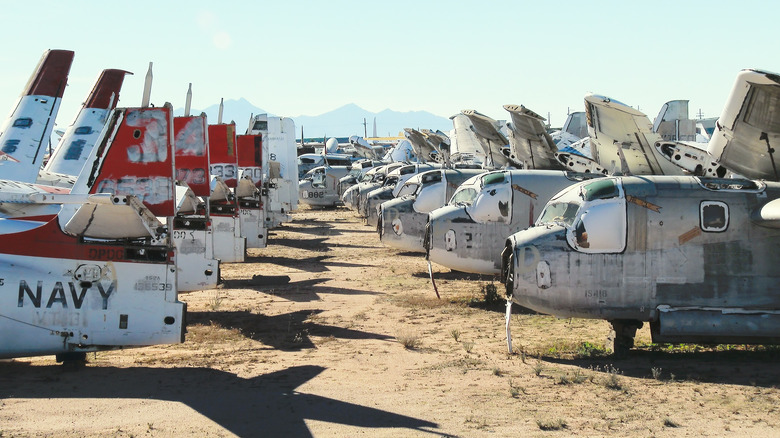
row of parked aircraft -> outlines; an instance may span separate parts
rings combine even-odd
[[[609,320],[613,328],[614,351],[620,355],[632,347],[636,330],[649,322],[654,342],[735,343],[773,344],[780,341],[780,296],[776,293],[780,215],[780,181],[774,155],[780,135],[780,76],[767,72],[742,70],[719,119],[689,120],[687,101],[671,101],[664,105],[653,123],[644,113],[608,97],[592,94],[585,96],[585,112],[571,114],[562,130],[548,134],[543,118],[523,106],[507,105],[510,122],[501,123],[471,109],[452,117],[454,129],[449,133],[407,129],[404,140],[390,150],[366,144],[360,137],[350,141],[356,151],[364,151],[365,160],[346,166],[328,165],[311,170],[299,183],[301,202],[322,206],[335,205],[338,199],[377,229],[381,242],[392,248],[423,253],[430,262],[460,271],[499,276],[507,290],[507,340],[511,351],[510,313],[512,303],[546,314]],[[390,160],[392,152],[411,149],[416,162]]]
[[[82,359],[87,352],[184,341],[186,305],[178,299],[178,293],[217,287],[220,263],[243,261],[247,248],[265,248],[268,230],[290,219],[290,213],[297,208],[297,167],[293,120],[265,115],[252,116],[246,134],[237,136],[235,123],[222,123],[208,124],[205,114],[190,115],[191,86],[183,116],[174,118],[172,105],[151,106],[151,63],[141,107],[116,107],[126,71],[110,69],[102,71],[74,121],[65,131],[47,162],[46,151],[74,57],[72,50],[49,50],[42,57],[8,119],[0,126],[0,233],[4,243],[0,255],[0,334],[0,358],[55,354],[59,360]]]

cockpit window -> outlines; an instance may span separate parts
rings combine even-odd
[[[422,175],[422,181],[423,185],[427,185],[442,181],[442,175],[440,171],[433,171],[435,172],[430,172]]]
[[[496,173],[492,173],[485,175],[482,179],[483,186],[501,183],[505,182],[505,174],[502,172],[498,172]]]
[[[401,176],[402,175],[406,175],[414,172],[415,168],[415,166],[403,166],[399,171]]]
[[[570,202],[558,202],[554,203],[550,202],[547,206],[538,220],[538,223],[556,223],[567,226],[571,226],[576,216],[580,206],[580,203]]]
[[[619,191],[614,179],[598,179],[583,186],[582,191],[583,199],[587,202],[599,199],[607,199],[619,196]]]
[[[419,186],[418,184],[414,183],[407,182],[401,189],[398,193],[397,197],[401,197],[406,195],[410,195],[415,194]]]
[[[477,196],[478,192],[473,188],[468,188],[462,189],[455,193],[450,201],[450,205],[465,205],[469,206],[473,203]]]

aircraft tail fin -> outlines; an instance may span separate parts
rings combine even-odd
[[[60,50],[50,50],[45,52],[27,83],[15,107],[10,115],[0,127],[0,178],[31,183],[35,182],[38,176],[38,171],[43,161],[63,94],[74,55],[74,51]]]
[[[46,165],[43,171],[75,176],[79,174],[96,141],[100,134],[110,111],[116,107],[125,75],[133,73],[117,69],[107,69],[102,71],[72,124],[67,128],[58,145]]]
[[[167,103],[161,107],[137,108],[120,108],[113,111],[73,189],[73,193],[111,193],[118,196],[135,195],[156,217],[171,217],[175,215],[175,191],[173,181],[174,175],[172,142],[173,124],[171,104]]]

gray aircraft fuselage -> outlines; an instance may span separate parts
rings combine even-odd
[[[408,251],[425,252],[423,240],[429,212],[444,206],[461,184],[466,180],[474,176],[488,172],[482,169],[443,169],[430,171],[417,175],[406,182],[399,192],[397,197],[382,203],[380,208],[378,230],[381,242],[388,246]]]
[[[501,252],[505,241],[508,236],[533,224],[549,199],[564,188],[585,178],[594,178],[602,175],[586,174],[548,170],[512,170],[491,172],[466,180],[455,193],[447,206],[432,211],[429,216],[425,242],[429,260],[454,270],[491,275],[501,273]]]
[[[780,261],[780,184],[760,181],[702,178],[687,176],[627,176],[600,179],[573,185],[552,198],[535,226],[512,235],[507,240],[502,262],[507,292],[518,305],[555,316],[603,319],[638,327],[649,320],[654,342],[741,343],[778,343],[780,339],[780,295],[777,291]]]

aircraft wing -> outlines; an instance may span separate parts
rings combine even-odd
[[[564,166],[555,158],[555,154],[558,150],[551,137],[547,132],[544,118],[521,105],[504,105],[504,109],[510,113],[512,121],[510,128],[510,135],[509,140],[513,154],[525,164],[525,168],[534,169],[564,170]]]
[[[357,136],[351,136],[349,139],[350,144],[353,146],[355,150],[361,157],[374,160],[378,160],[382,157],[377,156],[376,152],[371,146],[364,138]]]
[[[780,75],[756,70],[743,70],[739,74],[707,147],[708,152],[725,167],[748,178],[780,181],[780,158],[777,153],[780,142]]]
[[[453,121],[453,132],[450,136],[451,144],[451,154],[454,156],[458,155],[471,154],[484,158],[485,152],[483,147],[472,128],[472,124],[469,118],[462,114],[457,114],[449,118]]]
[[[653,132],[649,118],[643,113],[622,103],[603,96],[591,94],[585,97],[585,101],[588,129],[591,139],[591,149],[593,157],[601,166],[612,172],[639,175],[658,174],[683,175],[683,170],[669,161],[662,158],[654,146],[655,142],[661,139],[659,135]]]
[[[424,159],[425,160],[436,161],[436,157],[439,152],[434,146],[428,142],[426,136],[420,131],[410,128],[404,128],[404,135],[411,145],[416,156]]]
[[[510,157],[509,153],[505,154],[503,148],[509,145],[509,141],[499,130],[497,121],[489,117],[474,110],[464,110],[460,113],[464,115],[471,121],[473,131],[482,144],[486,154],[495,167],[503,167],[510,165],[517,167],[522,167],[523,163],[515,158]]]

